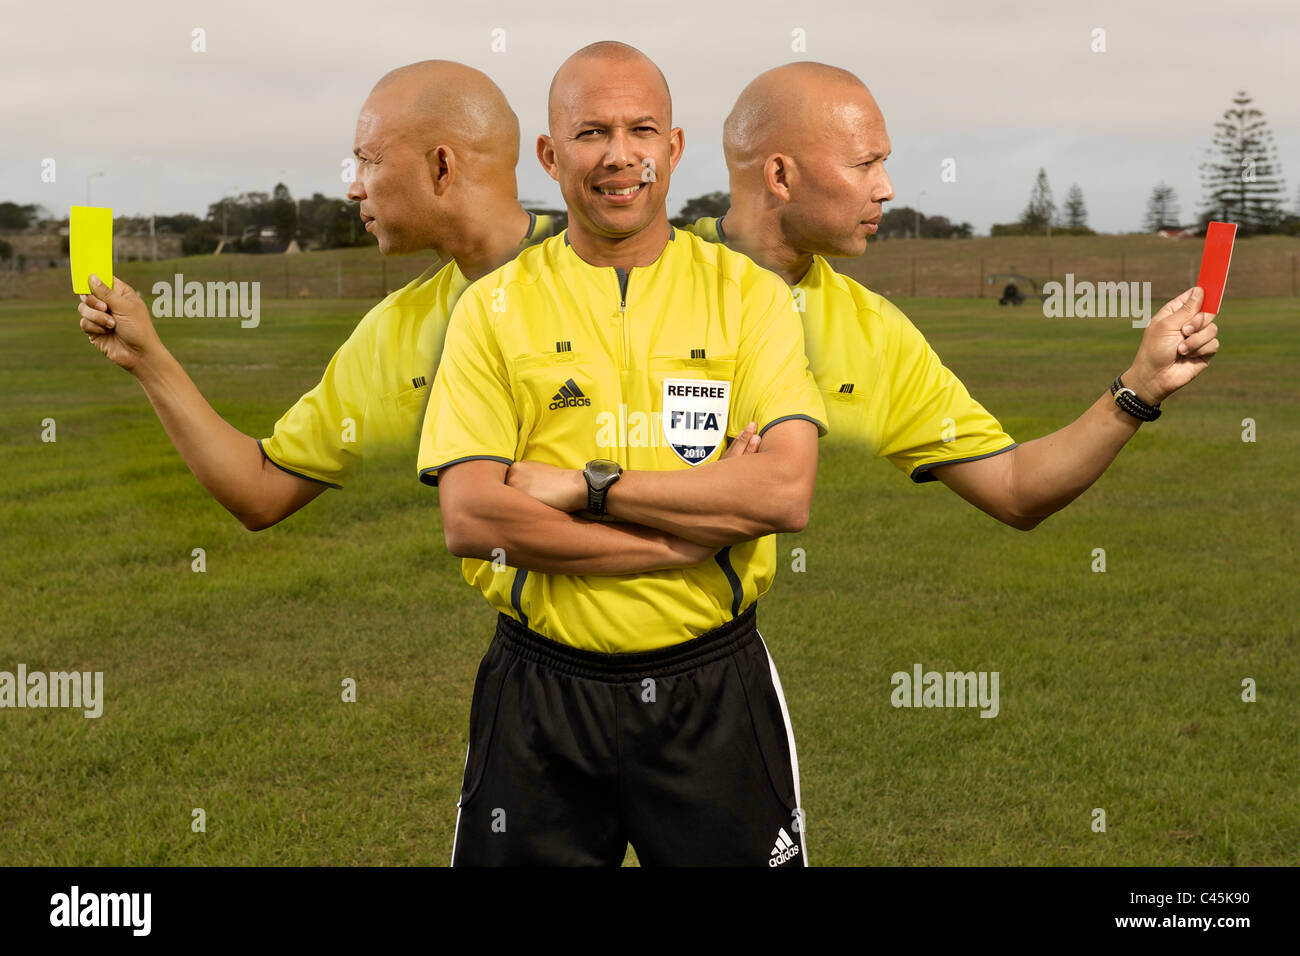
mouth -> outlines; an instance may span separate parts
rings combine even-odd
[[[368,232],[372,231],[371,228],[375,221],[374,217],[372,217],[362,214],[363,228]]]
[[[615,183],[593,186],[593,190],[609,203],[616,205],[627,205],[633,202],[644,190],[648,183],[641,181],[624,184]]]
[[[859,225],[866,226],[869,234],[874,234],[878,232],[879,227],[882,217],[875,217],[875,218],[861,222]]]

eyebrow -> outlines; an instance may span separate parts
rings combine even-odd
[[[652,122],[659,125],[659,121],[654,115],[644,115],[629,121],[628,125],[641,125],[647,122]],[[595,126],[603,127],[611,124],[603,120],[587,119],[581,121],[576,125],[580,127]]]

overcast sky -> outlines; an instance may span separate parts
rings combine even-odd
[[[1184,221],[1193,220],[1202,198],[1198,165],[1235,90],[1247,89],[1273,128],[1291,208],[1300,180],[1300,4],[1293,0],[1235,0],[1228,2],[939,2],[662,0],[608,4],[579,0],[524,2],[150,0],[115,3],[5,1],[0,7],[0,201],[37,202],[60,215],[86,199],[87,177],[94,172],[91,200],[123,214],[203,212],[224,192],[268,190],[283,179],[296,197],[316,191],[341,196],[340,164],[350,153],[357,110],[374,82],[390,68],[425,58],[456,59],[486,71],[503,89],[522,122],[521,198],[559,205],[559,188],[539,169],[532,147],[545,122],[545,91],[551,75],[567,55],[593,40],[616,39],[636,45],[655,60],[668,78],[687,149],[671,183],[670,212],[691,196],[728,188],[719,138],[723,119],[746,82],[766,68],[804,58],[851,69],[871,87],[885,114],[894,150],[888,166],[900,204],[970,222],[983,234],[994,222],[1013,221],[1027,202],[1036,170],[1045,167],[1058,204],[1075,181],[1083,188],[1092,227],[1108,232],[1137,228],[1151,187],[1162,179],[1177,189]],[[191,52],[193,29],[206,30],[206,53]],[[55,159],[57,182],[41,182],[41,163]],[[493,28],[505,30],[506,52],[491,52]],[[957,182],[941,181],[941,163],[956,160]],[[1106,52],[1091,52],[1095,28],[1105,29]],[[806,31],[807,52],[790,49],[794,30]]]

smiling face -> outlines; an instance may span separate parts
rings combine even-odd
[[[881,111],[865,87],[844,86],[828,98],[818,116],[810,117],[806,145],[798,150],[796,163],[797,175],[790,184],[789,200],[782,213],[783,228],[793,245],[800,250],[825,255],[855,257],[865,253],[868,236],[875,233],[883,213],[883,203],[893,199],[893,187],[883,165],[892,148]]]
[[[665,203],[671,174],[682,154],[683,131],[671,127],[671,105],[666,85],[655,66],[643,57],[590,56],[573,58],[562,66],[552,85],[550,108],[550,134],[539,137],[538,156],[544,167],[559,184],[569,212],[569,229],[612,240],[635,236],[660,217],[666,218]]]

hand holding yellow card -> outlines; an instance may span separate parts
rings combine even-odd
[[[72,206],[70,214],[70,261],[74,294],[90,294],[89,275],[94,274],[111,289],[113,284],[112,275],[113,264],[112,209],[102,207]]]

